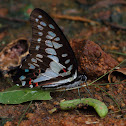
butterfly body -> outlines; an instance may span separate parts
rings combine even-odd
[[[86,81],[86,76],[82,74],[83,75],[79,75],[77,62],[73,51],[69,43],[64,35],[58,26],[55,22],[47,13],[40,9],[37,8],[32,11],[30,18],[31,23],[32,27],[32,41],[29,50],[29,55],[22,64],[17,71],[17,74],[13,77],[14,83],[19,84],[23,86],[34,87],[40,86],[45,89],[51,88],[52,89],[67,88],[76,87],[78,86],[82,83]]]

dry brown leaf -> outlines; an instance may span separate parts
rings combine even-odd
[[[7,45],[3,49],[0,53],[0,70],[3,72],[4,76],[8,76],[7,72],[8,72],[13,69],[19,66],[20,66],[20,65],[25,57],[29,54],[29,50],[30,42],[25,38],[20,38],[18,39],[17,39],[13,41]]]
[[[121,68],[116,70],[114,70],[122,73],[125,75],[126,75],[126,68]]]
[[[122,80],[123,82],[126,81],[126,68],[117,68],[117,69],[109,73],[108,78],[109,83],[114,82],[116,82],[118,79],[116,78],[121,78],[119,79],[123,78],[125,79]],[[120,75],[120,73],[121,73],[121,74]]]

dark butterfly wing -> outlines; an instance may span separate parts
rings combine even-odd
[[[30,52],[29,56],[27,58],[22,64],[18,72],[19,80],[18,77],[15,77],[14,81],[17,83],[24,85],[30,84],[32,83],[38,85],[38,83],[42,86],[46,85],[50,85],[53,84],[53,86],[64,83],[70,82],[74,80],[77,76],[78,70],[77,62],[74,54],[66,38],[61,30],[55,22],[47,13],[40,9],[37,8],[32,11],[30,18],[31,23],[32,27],[32,40],[29,52]]]

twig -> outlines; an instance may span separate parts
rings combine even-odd
[[[104,92],[114,101],[118,108],[120,112],[121,110],[121,109],[117,102],[116,101],[112,96],[103,89],[101,87],[97,86],[94,87],[96,87],[103,91]]]
[[[125,56],[126,56],[126,54],[124,53],[113,51],[108,51],[111,53],[120,55]]]
[[[77,16],[73,16],[65,15],[55,14],[51,14],[54,18],[65,19],[77,21],[86,22],[95,24],[99,25],[100,23],[97,22],[83,17]]]
[[[27,23],[29,21],[26,20],[14,18],[10,17],[0,16],[0,20],[1,19],[12,21],[17,22]]]
[[[119,110],[117,111],[107,113],[110,114],[114,114],[120,112],[122,112],[122,109],[121,111]],[[126,111],[126,109],[123,109],[123,111]]]
[[[19,121],[17,126],[19,126],[21,122],[29,108],[32,103],[32,101],[31,101],[25,111],[22,115]]]
[[[118,82],[116,83],[108,83],[96,84],[92,84],[92,86],[104,86],[109,85],[122,84],[122,83],[126,84],[126,82]]]
[[[119,66],[126,61],[126,59],[124,60],[115,67],[114,68],[110,70],[106,73],[95,80],[88,85],[91,85],[99,80],[112,71]],[[83,84],[82,87],[84,87]]]
[[[119,25],[120,24],[110,23],[108,22],[103,20],[103,23],[106,25],[112,27],[110,28],[117,29],[126,30],[126,27]]]
[[[126,5],[126,1],[124,0],[102,0],[98,2],[91,7],[90,10],[94,10],[99,8],[103,8],[114,5],[119,4]]]

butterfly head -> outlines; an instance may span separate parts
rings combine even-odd
[[[82,81],[85,82],[87,81],[87,77],[83,74],[80,75]]]

